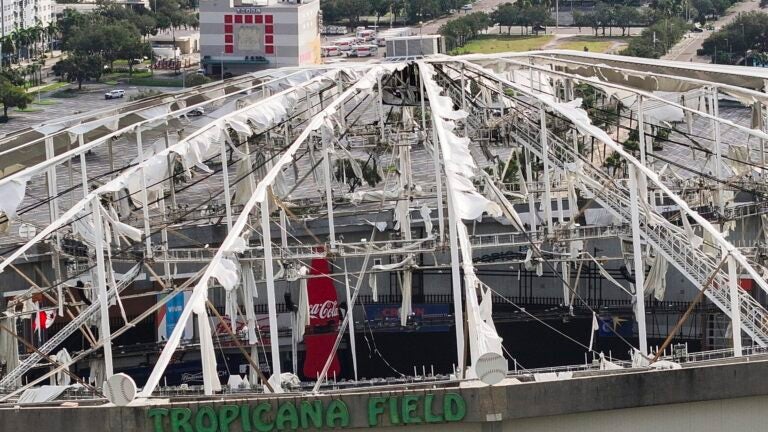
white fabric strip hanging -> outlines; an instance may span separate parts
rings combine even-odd
[[[666,275],[668,267],[668,262],[661,253],[656,253],[652,260],[650,270],[645,280],[644,292],[646,296],[653,294],[658,301],[662,301],[664,298],[666,287]]]
[[[455,230],[460,248],[462,267],[464,271],[467,318],[469,335],[471,364],[475,365],[482,354],[494,353],[502,357],[501,339],[496,332],[494,326],[483,319],[477,299],[477,291],[480,287],[480,282],[475,275],[470,242],[466,228],[462,220],[476,220],[485,213],[497,218],[502,214],[500,206],[481,195],[476,191],[472,182],[476,166],[468,148],[469,140],[464,137],[458,137],[453,132],[454,124],[452,120],[464,119],[467,115],[466,111],[453,111],[453,102],[450,97],[440,96],[443,89],[433,80],[436,72],[433,66],[421,61],[419,67],[432,110],[433,126],[437,133],[438,142],[444,156],[446,181],[450,209],[455,218]]]
[[[208,282],[214,273],[218,273],[223,261],[227,260],[225,254],[240,237],[248,221],[250,212],[260,203],[263,208],[267,203],[267,191],[274,182],[278,172],[293,161],[293,157],[309,136],[327,122],[327,117],[335,113],[338,106],[354,94],[363,91],[370,91],[379,76],[403,68],[405,65],[389,64],[373,65],[364,76],[324,108],[322,112],[314,117],[291,145],[285,150],[281,156],[258,184],[255,192],[244,206],[243,210],[204,273],[193,289],[188,305],[184,309],[175,328],[168,340],[140,394],[141,398],[150,396],[159,382],[174,352],[179,344],[183,328],[190,317],[193,307],[199,316],[198,311],[205,313],[204,300],[207,296]],[[277,340],[272,340],[273,350],[278,349]],[[211,390],[212,386],[206,385],[206,391]],[[215,373],[215,370],[208,370],[208,374]],[[280,380],[275,376],[275,382]],[[209,382],[214,377],[209,377]]]

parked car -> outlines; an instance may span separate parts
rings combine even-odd
[[[232,76],[234,75],[230,72],[226,72],[223,74],[223,78],[226,79],[234,77]]]
[[[125,90],[119,89],[114,89],[116,90],[111,90],[105,93],[105,99],[110,100],[108,99],[123,98],[125,94]]]
[[[186,114],[189,116],[201,116],[205,114],[205,112],[204,108],[200,107],[198,107],[191,110]]]
[[[199,68],[198,70],[197,68],[196,74],[201,75],[205,75],[206,71],[204,68]]]
[[[473,6],[470,4],[466,4],[460,8],[463,9],[461,10],[468,11],[473,9]]]
[[[533,27],[533,31],[535,32],[539,32],[546,31],[546,27],[541,25],[536,25]]]

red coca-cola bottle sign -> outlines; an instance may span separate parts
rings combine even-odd
[[[339,315],[337,294],[332,279],[327,277],[313,277],[308,279],[307,287],[310,316],[309,326],[316,331],[309,332],[304,336],[305,352],[303,371],[305,379],[315,379],[322,370],[325,363],[332,350],[336,337],[337,328],[339,323]],[[327,275],[329,271],[329,265],[326,258],[318,258],[311,261],[310,275]],[[334,376],[340,374],[341,370],[337,355],[334,355],[327,376]]]
[[[330,277],[313,277],[308,280],[308,298],[310,313],[310,326],[315,327],[323,327],[332,324],[338,324],[339,320],[339,315],[337,293],[332,280]],[[312,259],[310,271],[310,275],[327,275],[329,272],[329,265],[327,259],[323,258]]]

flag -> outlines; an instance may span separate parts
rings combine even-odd
[[[589,351],[592,351],[593,347],[594,338],[595,332],[599,330],[599,326],[595,311],[594,313],[593,311],[592,321],[592,325],[590,335]]]
[[[55,311],[40,311],[38,302],[37,304],[36,302],[35,307],[37,310],[33,324],[33,330],[38,332],[42,329],[47,329],[51,327],[55,319],[56,315]]]

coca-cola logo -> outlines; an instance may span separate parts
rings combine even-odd
[[[337,318],[339,314],[338,311],[337,300],[327,300],[322,303],[315,303],[310,306],[310,318],[317,319],[325,320]]]

